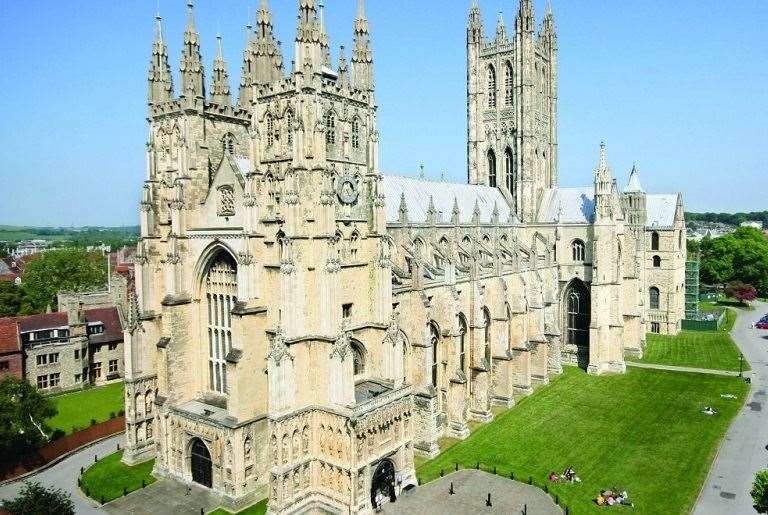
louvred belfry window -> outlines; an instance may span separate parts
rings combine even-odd
[[[219,393],[227,393],[228,388],[225,356],[232,350],[232,323],[231,311],[235,307],[237,290],[237,266],[233,258],[225,252],[220,252],[209,266],[205,281],[205,287],[208,315],[209,380],[209,390]]]

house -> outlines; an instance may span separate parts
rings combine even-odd
[[[24,378],[23,369],[23,355],[17,328],[17,323],[15,318],[0,319],[0,379],[10,376],[20,379]]]

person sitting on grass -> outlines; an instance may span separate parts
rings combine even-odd
[[[563,472],[563,477],[572,483],[577,482],[581,482],[581,479],[577,476],[573,467],[569,467]]]
[[[551,482],[558,482],[560,478],[553,470],[549,475],[547,479]]]

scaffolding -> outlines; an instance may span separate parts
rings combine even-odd
[[[697,320],[699,317],[699,298],[700,282],[699,278],[700,264],[700,259],[697,254],[693,259],[686,262],[685,304],[685,318],[688,320]]]

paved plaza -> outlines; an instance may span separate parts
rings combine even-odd
[[[539,515],[563,515],[563,511],[556,505],[549,495],[545,494],[541,489],[481,471],[473,470],[460,470],[445,477],[412,490],[399,498],[396,503],[385,505],[383,513],[393,515],[414,515],[483,514],[483,513],[516,515],[525,513],[524,509],[527,505],[527,513]],[[486,505],[487,493],[491,494],[492,507]],[[454,484],[455,495],[449,495],[450,483]]]
[[[102,509],[106,512],[116,514],[149,515],[166,514],[193,515],[201,513],[201,508],[205,514],[221,506],[221,499],[208,489],[194,485],[188,486],[178,482],[161,479],[144,489],[138,490],[125,497],[117,499],[104,505]]]

